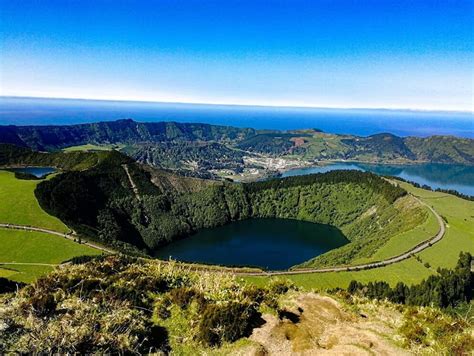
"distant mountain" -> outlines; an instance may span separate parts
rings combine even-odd
[[[8,143],[37,150],[52,151],[67,147],[88,144],[120,144],[125,146],[124,151],[136,160],[164,168],[199,172],[201,176],[210,170],[229,169],[237,172],[244,167],[243,156],[256,154],[277,157],[283,157],[289,155],[309,161],[334,160],[354,160],[367,162],[388,163],[428,162],[439,163],[454,163],[474,165],[474,140],[452,136],[412,137],[399,137],[389,133],[384,133],[363,137],[358,136],[329,134],[316,130],[276,131],[192,123],[161,122],[143,123],[127,119],[118,121],[64,126],[0,126],[0,143]]]
[[[193,123],[160,122],[146,123],[141,123],[128,119],[109,122],[102,122],[86,124],[59,126],[0,126],[0,142],[29,147],[38,150],[50,150],[59,149],[70,146],[81,145],[89,143],[106,144],[152,142],[191,141],[216,141],[229,142],[242,140],[256,134],[255,129],[245,129],[205,124]]]

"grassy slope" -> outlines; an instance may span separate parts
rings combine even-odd
[[[435,216],[430,212],[428,208],[424,207],[423,210],[426,211],[426,217],[425,221],[414,228],[396,235],[391,238],[369,258],[361,258],[354,261],[354,264],[361,264],[373,261],[377,261],[389,258],[403,253],[411,248],[435,235],[438,231],[439,227]]]
[[[62,232],[67,232],[70,230],[60,220],[46,213],[40,206],[34,194],[35,189],[40,180],[22,180],[14,178],[14,173],[0,170],[0,222],[40,227]]]
[[[78,255],[89,254],[98,254],[97,250],[73,242],[57,236],[41,233],[0,229],[0,262],[20,262],[56,264]],[[0,222],[40,227],[62,232],[68,232],[69,228],[59,220],[43,211],[35,198],[34,189],[41,180],[19,180],[14,177],[14,173],[0,170]],[[42,275],[51,271],[52,267],[44,266],[27,266],[0,266],[0,277],[7,277],[15,280],[29,282]]]
[[[75,243],[61,237],[37,232],[15,231],[4,229],[0,229],[0,240],[2,248],[0,251],[0,262],[40,263],[49,264],[58,264],[75,256],[84,255],[95,255],[100,254],[100,251],[86,246]],[[51,271],[55,267],[45,266],[19,265],[0,265],[0,275],[18,281],[27,282],[31,282],[38,277]]]
[[[115,147],[117,146],[113,145],[104,145],[84,144],[86,145],[72,146],[63,149],[64,152],[85,151],[106,151],[111,150]]]
[[[462,199],[448,194],[436,192],[432,192],[421,189],[415,188],[405,183],[400,183],[404,188],[410,190],[413,194],[418,196],[424,201],[431,205],[441,216],[447,220],[447,231],[445,237],[435,246],[424,251],[419,255],[424,262],[429,262],[435,269],[438,267],[446,267],[451,268],[455,266],[460,251],[466,251],[474,253],[474,202]]]
[[[381,268],[363,271],[304,274],[289,276],[287,277],[303,288],[313,289],[321,289],[339,287],[346,287],[352,279],[364,282],[383,280],[393,285],[400,281],[410,284],[417,283],[435,272],[438,267],[453,268],[458,260],[459,252],[464,251],[474,253],[474,202],[467,201],[448,194],[433,192],[415,188],[408,184],[402,183],[403,188],[418,196],[424,201],[430,203],[439,214],[445,217],[448,221],[447,233],[441,241],[419,254],[422,263],[413,258]],[[246,277],[246,279],[260,285],[268,282],[268,277]],[[426,229],[432,229],[432,223],[428,221]],[[430,269],[424,266],[425,261],[431,264]],[[386,254],[387,250],[380,249],[379,254]]]

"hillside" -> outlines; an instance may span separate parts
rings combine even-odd
[[[265,170],[268,176],[276,167],[264,168],[253,159],[257,157],[270,158],[278,157],[287,160],[297,160],[292,164],[301,165],[328,160],[351,160],[375,163],[407,163],[420,162],[474,164],[474,140],[450,136],[414,137],[399,137],[385,132],[365,137],[347,135],[327,134],[315,129],[290,131],[260,130],[203,124],[167,122],[157,122],[143,123],[127,119],[118,121],[62,126],[0,126],[0,143],[7,143],[42,151],[53,151],[70,147],[116,147],[141,163],[151,164],[158,168],[171,169],[183,174],[206,178],[214,178],[218,176],[227,176],[231,172],[236,175],[249,170]]]
[[[109,152],[85,152],[81,151],[67,152],[54,152],[50,153],[34,151],[29,148],[16,146],[9,144],[4,144],[0,143],[0,167],[44,166],[52,167],[64,170],[84,170],[92,167],[109,155]]]
[[[452,316],[436,308],[396,305],[385,301],[373,301],[343,292],[335,294],[319,294],[300,291],[285,281],[276,281],[263,289],[244,283],[225,273],[194,272],[185,266],[149,260],[110,256],[96,259],[86,263],[64,266],[17,292],[1,295],[0,300],[0,352],[53,353],[109,354],[124,353],[148,353],[194,355],[199,354],[222,355],[356,354],[360,355],[424,353],[443,354],[450,352],[461,354],[473,351],[472,323],[453,312]]]
[[[140,123],[129,119],[115,121],[63,126],[0,126],[0,142],[14,144],[20,146],[26,146],[36,150],[50,150],[92,143],[101,144],[133,143],[146,142],[191,141],[215,141],[230,142],[243,139],[255,134],[255,130],[205,124],[165,122]]]
[[[42,208],[82,234],[119,249],[144,253],[150,253],[164,244],[189,235],[199,229],[223,225],[233,221],[254,218],[278,218],[295,219],[335,226],[352,242],[316,261],[322,265],[348,263],[357,258],[368,257],[393,236],[416,226],[426,220],[426,213],[417,201],[406,195],[405,191],[372,174],[353,171],[336,171],[328,173],[242,184],[213,181],[182,177],[137,164],[124,155],[112,150],[106,158],[89,170],[63,173],[39,184],[35,193]]]

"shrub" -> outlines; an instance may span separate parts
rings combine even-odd
[[[0,294],[14,292],[18,289],[22,288],[25,284],[20,282],[16,282],[8,279],[6,278],[0,277]]]
[[[224,341],[233,342],[243,337],[249,336],[254,328],[262,322],[261,315],[254,304],[233,302],[222,305],[209,304],[204,310],[199,327],[198,339],[211,346],[219,345]]]
[[[278,295],[284,294],[288,292],[291,289],[297,290],[293,283],[287,280],[282,281],[282,280],[277,279],[270,281],[269,288],[270,292],[274,293]]]
[[[52,294],[47,294],[39,295],[37,294],[30,298],[30,304],[34,311],[37,316],[46,316],[52,314],[56,309],[57,304]]]
[[[169,296],[166,296],[156,304],[156,312],[159,318],[164,319],[168,319],[171,315],[170,307],[172,304],[172,302]]]
[[[181,288],[173,289],[170,293],[170,297],[173,303],[180,307],[182,309],[186,309],[193,299],[199,296],[203,297],[202,294],[191,288],[183,287]]]
[[[154,325],[151,321],[147,321],[144,328],[146,331],[144,335],[140,335],[144,340],[140,347],[139,352],[144,354],[159,351],[163,352],[164,354],[168,354],[171,350],[169,343],[169,338],[168,331],[163,327],[158,325]]]

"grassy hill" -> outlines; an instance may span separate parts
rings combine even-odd
[[[56,152],[51,153],[34,151],[28,148],[7,144],[0,144],[0,167],[36,166],[49,166],[64,170],[84,170],[90,168],[109,155],[109,152],[86,152],[82,151]]]
[[[84,255],[95,255],[99,253],[97,250],[74,242],[61,237],[37,232],[19,231],[8,229],[0,229],[0,242],[2,247],[0,253],[0,276],[9,278],[19,281],[30,282],[52,270],[53,266],[47,264],[58,264],[75,256]],[[46,213],[40,206],[35,196],[34,191],[41,180],[25,180],[15,178],[15,174],[11,172],[0,170],[0,195],[1,199],[0,210],[0,223],[6,223],[44,228],[60,232],[70,232],[69,228],[57,218]],[[6,262],[27,263],[15,265],[1,265]]]
[[[108,354],[123,353],[148,353],[188,355],[284,354],[299,353],[316,354],[327,352],[338,354],[391,354],[418,353],[443,354],[454,352],[458,354],[469,353],[473,346],[472,325],[465,318],[428,307],[396,305],[383,301],[370,300],[342,292],[338,294],[318,294],[299,291],[289,284],[277,281],[262,289],[237,280],[229,274],[194,272],[178,264],[165,264],[159,261],[110,256],[82,264],[65,266],[17,292],[0,297],[0,317],[2,321],[0,332],[0,352]]]
[[[6,171],[0,170],[0,195],[2,202],[0,205],[0,223],[7,223],[32,226],[44,228],[62,232],[68,232],[69,230],[67,226],[57,218],[45,212],[40,206],[35,196],[34,192],[37,186],[42,181],[36,180],[30,180],[16,179],[14,173]]]
[[[242,139],[255,133],[254,129],[242,129],[230,127],[196,123],[187,123],[165,122],[141,123],[128,119],[115,121],[63,126],[0,126],[0,142],[14,144],[20,146],[29,147],[36,150],[51,150],[74,146],[90,144],[107,144],[149,142],[184,141],[216,141],[229,142]]]
[[[342,174],[335,173],[248,184],[236,184],[181,177],[171,173],[137,165],[120,153],[111,151],[93,169],[67,172],[42,182],[39,187],[51,187],[49,199],[41,198],[40,188],[36,192],[45,205],[55,202],[60,220],[45,212],[33,196],[39,181],[17,180],[11,172],[1,172],[3,195],[9,200],[0,216],[6,222],[44,227],[62,231],[69,230],[61,220],[88,237],[93,237],[102,242],[129,251],[145,253],[167,241],[184,236],[194,230],[207,226],[213,226],[237,219],[256,217],[270,217],[293,218],[335,225],[351,240],[350,244],[310,261],[306,265],[319,266],[349,263],[356,264],[395,255],[432,236],[437,227],[431,214],[411,198],[382,179],[366,173],[351,172]],[[455,234],[450,232],[454,225],[450,223],[444,243],[452,238],[459,247],[434,259],[428,251],[436,251],[435,246],[420,254],[422,263],[414,258],[394,265],[370,271],[294,276],[294,280],[307,287],[332,287],[344,285],[354,278],[363,281],[376,280],[380,275],[392,284],[403,278],[410,284],[431,274],[436,266],[450,266],[436,262],[446,260],[454,264],[460,249],[468,251],[473,236],[465,240],[470,230],[472,203],[446,194],[414,189],[404,182],[400,185],[415,194],[442,195],[445,203],[452,201],[452,206],[441,205],[434,208],[448,219],[455,221],[464,216],[458,223]],[[142,199],[138,202],[122,165],[126,163]],[[430,268],[424,267],[426,255]],[[16,205],[19,209],[8,209]]]
[[[24,282],[31,282],[43,275],[52,271],[55,266],[76,256],[89,255],[100,255],[100,251],[84,245],[76,243],[61,237],[37,232],[19,231],[7,229],[0,229],[0,242],[2,247],[0,253],[0,276],[7,277],[12,280]]]

